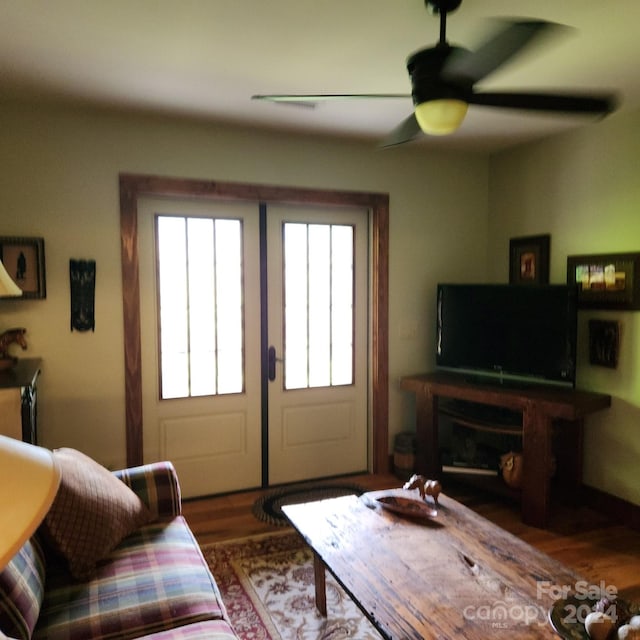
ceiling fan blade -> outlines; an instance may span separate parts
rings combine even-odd
[[[605,114],[612,112],[616,107],[616,97],[610,94],[592,95],[573,94],[575,95],[540,93],[504,93],[488,92],[486,93],[474,93],[469,98],[469,104],[486,106],[541,111],[548,111]]]
[[[516,54],[524,50],[526,46],[539,39],[543,34],[548,35],[559,29],[561,25],[544,21],[516,21],[510,23],[477,49],[473,51],[458,50],[447,60],[442,73],[443,78],[450,80],[462,80],[472,84],[486,77]]]
[[[380,143],[379,147],[389,147],[394,146],[408,142],[421,132],[421,130],[413,112],[411,115],[404,120]]]
[[[340,100],[359,99],[366,99],[411,98],[410,94],[404,94],[391,93],[387,94],[297,94],[288,95],[284,94],[260,95],[254,95],[250,98],[254,100],[261,100],[275,102],[314,102]]]

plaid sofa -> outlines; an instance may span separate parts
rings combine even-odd
[[[200,640],[238,640],[231,626],[216,583],[193,535],[181,513],[180,489],[174,468],[168,461],[115,472],[147,505],[154,517],[152,521],[124,539],[108,557],[99,562],[96,574],[86,582],[73,580],[63,565],[45,553],[37,535],[27,542],[0,575],[0,636],[22,640],[87,640],[91,639]]]

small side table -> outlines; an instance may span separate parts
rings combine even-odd
[[[37,423],[37,384],[40,373],[41,359],[33,358],[19,359],[13,368],[0,371],[0,433],[33,444],[38,444]]]

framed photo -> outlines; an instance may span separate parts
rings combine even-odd
[[[45,260],[44,251],[44,239],[32,237],[0,237],[0,258],[7,272],[24,294],[19,299],[31,299],[46,298]]]
[[[640,309],[640,253],[627,253],[623,254],[608,254],[568,256],[567,261],[567,283],[578,285],[578,300],[580,308],[605,309],[634,310]]]
[[[510,239],[510,255],[509,284],[527,285],[548,284],[549,280],[550,234],[514,238]]]

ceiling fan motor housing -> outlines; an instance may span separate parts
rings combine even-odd
[[[448,13],[456,10],[461,4],[462,0],[425,0],[425,4],[430,12],[435,13]]]
[[[472,81],[466,82],[460,78],[455,81],[448,80],[442,77],[442,72],[445,64],[452,54],[467,53],[466,49],[459,47],[453,47],[447,44],[440,45],[434,47],[422,49],[411,55],[407,61],[407,68],[412,84],[412,97],[415,105],[434,99],[456,99],[467,102],[472,90]]]

